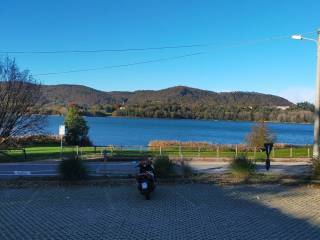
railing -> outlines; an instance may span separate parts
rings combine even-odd
[[[61,149],[59,146],[28,147],[23,149],[0,150],[0,162],[25,161],[53,159],[57,159],[61,157],[67,157],[77,155],[84,159],[127,160],[140,158],[145,158],[157,155],[168,155],[169,157],[182,158],[192,158],[196,157],[205,158],[233,158],[233,157],[245,154],[247,157],[255,159],[264,159],[266,154],[263,149],[246,147],[239,145],[228,146],[224,145],[210,146],[196,146],[192,147],[188,146],[120,146],[110,145],[108,146],[92,146],[88,147],[70,146],[66,146]],[[312,147],[307,145],[305,146],[283,147],[274,147],[271,153],[271,158],[310,158],[312,155]]]

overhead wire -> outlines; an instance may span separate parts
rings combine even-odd
[[[195,44],[174,45],[162,46],[153,47],[137,48],[130,48],[108,49],[81,49],[71,50],[73,49],[65,50],[47,50],[43,51],[39,50],[34,50],[30,51],[26,50],[21,51],[15,50],[0,50],[0,54],[56,54],[79,53],[92,53],[115,52],[119,52],[142,51],[160,50],[173,49],[193,48],[206,47],[210,47],[214,46],[221,47],[221,45],[216,43],[199,43]],[[243,41],[235,43],[235,46],[239,45],[237,44],[242,44],[258,42],[262,42],[274,40],[278,40],[288,38],[292,36],[290,35],[285,35],[281,36],[277,36],[260,39]],[[316,31],[311,31],[313,32],[309,32],[301,33],[305,35],[309,34],[316,33]]]
[[[166,61],[183,58],[204,54],[206,52],[198,52],[194,53],[176,56],[171,57],[154,59],[150,60],[134,62],[125,64],[114,65],[110,65],[101,67],[91,68],[82,69],[72,70],[57,72],[51,72],[45,73],[33,74],[33,76],[39,76],[54,75],[71,73],[84,72],[100,70],[107,69],[115,68],[132,66],[158,62]]]
[[[173,60],[191,57],[193,56],[202,55],[211,52],[207,51],[203,51],[201,52],[196,52],[187,54],[168,57],[134,62],[122,64],[104,66],[100,67],[75,69],[64,71],[51,72],[43,73],[33,74],[33,76],[44,76],[53,75],[68,74],[73,73],[94,71],[106,69],[119,68],[147,64],[153,63]],[[48,53],[48,54],[55,53],[78,53],[82,52],[85,53],[113,51],[115,52],[136,51],[161,50],[166,49],[182,48],[186,48],[203,47],[213,45],[211,44],[195,44],[191,45],[183,45],[171,46],[159,47],[141,48],[119,49],[111,49],[89,50],[66,50],[44,51],[33,51],[27,52],[28,51],[12,52],[10,53]],[[230,48],[256,44],[269,41],[286,39],[292,36],[290,35],[285,35],[281,36],[276,36],[262,39],[243,41],[231,44],[225,45],[220,45],[219,48]],[[317,32],[315,31],[311,32],[301,33],[305,35],[311,34]],[[7,52],[5,53],[9,53],[11,52]]]

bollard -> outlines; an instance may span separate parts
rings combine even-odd
[[[200,145],[198,148],[198,157],[200,157]]]
[[[258,148],[254,147],[254,158],[256,158],[256,155],[257,149]]]
[[[77,144],[76,149],[76,153],[78,157],[79,154],[79,146]]]
[[[182,157],[182,153],[181,146],[179,146],[179,156]]]
[[[308,158],[310,158],[310,148],[306,149],[308,150]]]
[[[160,157],[162,154],[162,149],[160,145],[159,150]]]
[[[217,150],[217,158],[221,157],[218,155],[220,155],[219,152],[219,147],[218,145],[216,152]]]
[[[235,155],[237,158],[238,154],[238,148],[236,144],[235,149]]]
[[[292,159],[293,155],[293,148],[291,146],[290,151],[290,156]]]
[[[22,149],[24,156],[24,161],[26,161],[27,160],[27,156],[26,151],[25,149]]]

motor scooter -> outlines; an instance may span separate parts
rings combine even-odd
[[[155,185],[154,176],[152,172],[145,171],[147,172],[139,173],[137,176],[138,189],[142,195],[144,195],[147,200],[150,200],[150,196],[152,192],[153,192],[155,188]]]
[[[151,160],[143,160],[135,167],[139,167],[139,173],[136,178],[137,180],[138,185],[138,189],[142,195],[144,195],[147,200],[151,199],[150,198],[150,194],[155,190],[155,175],[153,166]]]

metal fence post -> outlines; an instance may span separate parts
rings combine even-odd
[[[236,144],[235,149],[235,155],[237,158],[238,154],[238,148]]]

